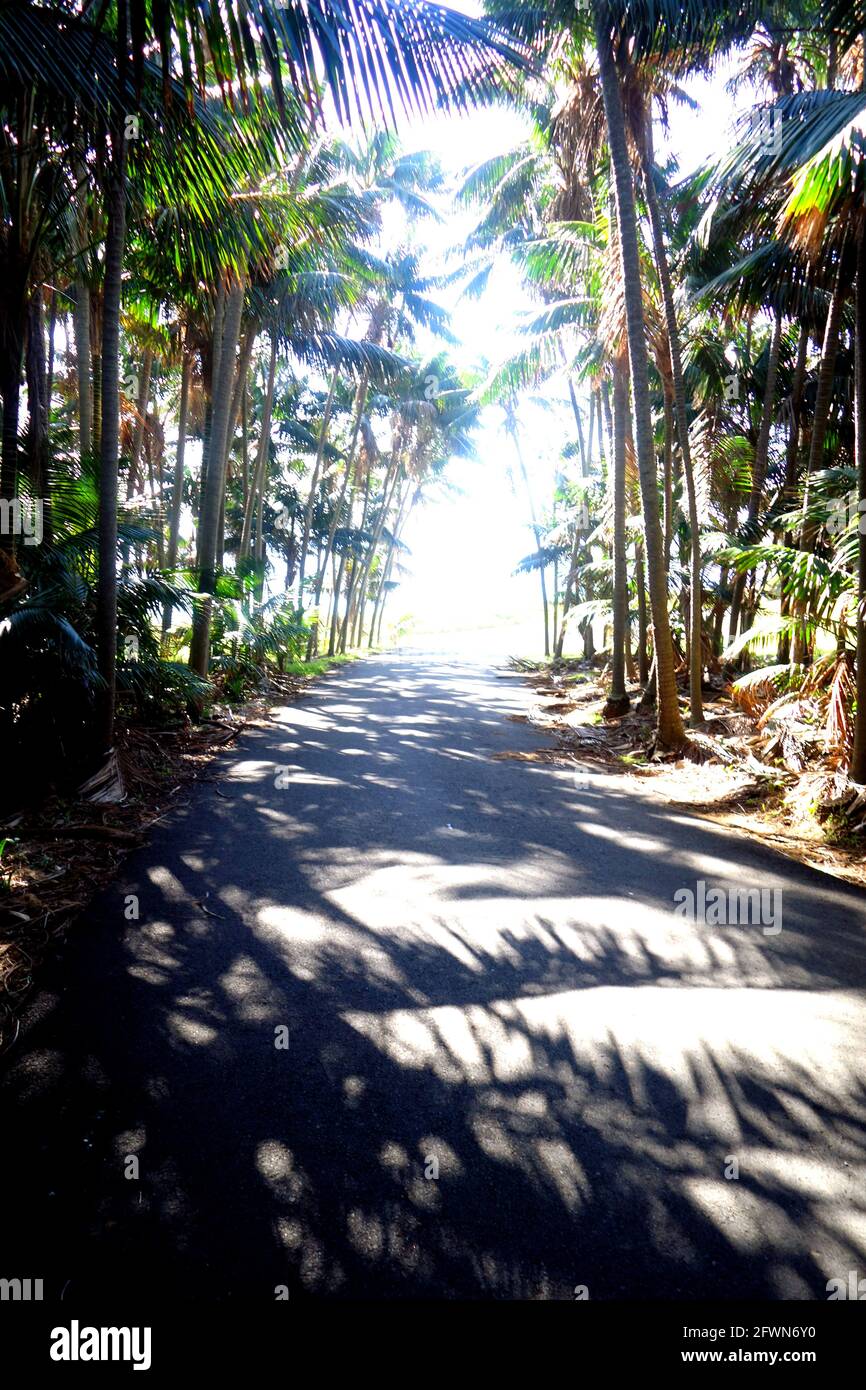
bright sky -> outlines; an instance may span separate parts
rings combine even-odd
[[[391,616],[413,614],[421,634],[438,627],[457,634],[475,618],[483,628],[504,618],[524,628],[531,620],[533,639],[541,640],[537,575],[512,577],[517,561],[534,549],[523,486],[515,493],[507,473],[514,465],[513,446],[501,429],[502,411],[490,407],[478,436],[479,463],[451,462],[447,476],[461,491],[426,505],[414,515],[405,538],[412,552],[400,590],[393,596]],[[460,302],[455,294],[437,295],[453,312],[452,329],[461,341],[455,355],[465,366],[501,359],[516,343],[515,326],[519,314],[534,303],[524,292],[517,273],[508,263],[496,270],[482,299]],[[462,171],[515,145],[525,130],[518,114],[497,108],[468,116],[438,117],[404,133],[406,150],[425,149],[437,154],[447,175],[457,178]],[[657,142],[660,154],[674,153],[684,174],[724,147],[735,104],[724,88],[731,69],[724,69],[711,80],[695,78],[684,86],[700,104],[700,112],[672,106],[670,140]],[[559,407],[547,412],[526,404],[521,415],[524,452],[540,509],[548,504],[562,444],[573,435],[573,420],[562,380],[546,388]],[[461,213],[423,235],[436,256],[462,241],[474,218]],[[472,11],[475,7],[468,1],[455,7]]]

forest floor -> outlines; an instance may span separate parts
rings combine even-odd
[[[538,759],[595,765],[645,794],[647,790],[671,807],[678,807],[764,842],[800,862],[857,885],[866,886],[866,832],[854,832],[837,817],[817,811],[833,783],[832,771],[825,767],[798,770],[778,760],[760,761],[771,739],[756,719],[739,709],[725,689],[704,692],[705,723],[684,757],[654,757],[651,752],[654,715],[637,709],[641,689],[631,681],[626,684],[632,707],[623,718],[604,718],[607,683],[601,670],[584,661],[567,660],[555,666],[514,659],[511,665],[522,672],[537,696],[527,720],[557,738],[557,750],[539,750]]]
[[[0,1055],[15,1041],[21,1007],[30,991],[40,964],[61,942],[71,924],[101,888],[114,877],[125,857],[145,843],[151,830],[187,800],[195,784],[210,777],[215,757],[245,730],[265,721],[270,709],[296,701],[314,680],[337,668],[346,658],[293,663],[285,674],[271,673],[260,693],[240,703],[216,702],[202,722],[188,720],[171,727],[129,725],[118,732],[118,761],[125,794],[123,800],[99,803],[59,794],[0,821]]]

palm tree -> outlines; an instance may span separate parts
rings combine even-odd
[[[645,545],[655,653],[657,697],[657,736],[660,747],[674,750],[684,742],[685,734],[679,708],[667,597],[663,542],[659,516],[643,301],[634,186],[627,147],[625,123],[611,27],[604,3],[594,0],[595,29],[611,163],[613,169],[632,384],[635,446],[642,493]]]
[[[165,85],[177,52],[183,52],[181,81],[189,98],[202,93],[210,74],[202,55],[211,54],[214,74],[228,97],[234,81],[258,83],[265,73],[279,101],[284,99],[284,76],[311,100],[317,99],[318,71],[322,71],[340,119],[348,118],[353,106],[370,109],[387,121],[394,116],[395,99],[405,110],[427,110],[434,99],[464,105],[511,61],[521,61],[514,45],[507,46],[489,25],[419,1],[407,10],[391,0],[368,0],[360,24],[354,0],[338,10],[323,0],[291,0],[281,8],[261,0],[226,11],[200,7],[189,0],[170,0],[157,17],[146,0],[118,0],[115,19],[115,45],[119,98],[111,105],[105,191],[107,226],[105,241],[101,373],[100,581],[98,599],[98,640],[101,675],[106,686],[98,732],[103,754],[108,754],[113,738],[116,655],[116,576],[113,571],[117,529],[116,505],[119,452],[119,365],[121,278],[126,234],[127,116],[141,90],[146,56],[154,48],[160,57]],[[209,574],[213,492],[208,492],[206,570]],[[110,23],[108,6],[98,12],[101,24]],[[207,604],[201,609],[200,628],[204,629]]]
[[[5,211],[0,228],[0,394],[3,409],[1,497],[9,501],[16,496],[18,470],[20,393],[25,338],[31,301],[41,289],[40,267],[53,240],[58,253],[77,191],[73,174],[95,142],[117,92],[110,46],[89,33],[71,16],[36,7],[4,7],[0,12],[0,200]],[[12,550],[12,537],[3,536],[0,545]],[[53,55],[63,53],[66,59],[58,64]]]
[[[614,575],[613,580],[613,616],[611,685],[605,711],[608,716],[621,715],[628,710],[630,703],[625,684],[625,643],[628,620],[628,583],[626,561],[626,517],[625,513],[626,481],[626,444],[628,401],[628,383],[626,365],[621,361],[616,365],[614,380],[614,419],[613,490],[614,508],[613,543]]]
[[[771,556],[772,563],[785,565],[783,584],[792,586],[785,599],[784,621],[793,628],[795,662],[801,663],[809,656],[815,614],[823,604],[820,585],[824,562],[815,551],[820,535],[820,490],[826,461],[825,448],[831,437],[837,459],[839,450],[838,426],[830,421],[841,395],[844,410],[846,391],[837,374],[841,339],[850,284],[855,285],[855,457],[859,469],[862,452],[861,434],[860,304],[861,253],[859,224],[852,222],[851,189],[862,189],[862,159],[850,132],[864,104],[865,94],[836,88],[840,54],[860,29],[844,27],[851,19],[851,6],[834,5],[827,24],[834,30],[825,89],[779,96],[775,109],[781,117],[778,145],[771,153],[744,139],[733,151],[716,184],[721,194],[712,212],[727,202],[734,210],[724,214],[728,229],[765,228],[769,216],[776,234],[812,279],[830,286],[822,324],[820,365],[817,376],[808,461],[803,482],[797,551],[788,546]],[[864,704],[859,699],[851,771],[858,782],[866,775]],[[790,506],[797,457],[797,436],[792,425],[784,489]],[[857,680],[864,680],[862,617],[856,625]],[[840,30],[844,37],[841,45],[835,41]],[[791,399],[803,392],[799,384]]]
[[[861,226],[858,238],[857,253],[855,328],[855,444],[859,499],[866,498],[866,234]],[[850,768],[850,779],[859,784],[866,784],[866,608],[866,529],[858,513],[858,577],[856,601],[856,692],[857,712]]]
[[[643,128],[639,135],[644,188],[667,331],[673,389],[673,403],[679,449],[687,495],[691,558],[690,613],[690,721],[693,727],[702,724],[703,716],[701,687],[703,667],[703,596],[700,529],[693,467],[691,455],[680,334],[674,299],[674,292],[667,251],[661,206],[657,190],[653,154],[651,96],[647,103],[640,92],[639,99]]]

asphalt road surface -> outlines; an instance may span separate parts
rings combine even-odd
[[[827,1280],[866,1273],[866,951],[864,895],[735,834],[624,790],[617,778],[497,755],[546,747],[544,735],[507,717],[526,708],[530,692],[482,664],[413,654],[373,658],[329,677],[223,756],[218,779],[198,787],[78,925],[35,999],[2,1075],[2,1276],[44,1277],[46,1295],[203,1300],[344,1297],[627,1298],[827,1298]],[[763,890],[782,916],[729,926],[692,922],[675,907],[701,880],[709,888]]]

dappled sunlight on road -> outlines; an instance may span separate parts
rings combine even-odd
[[[83,1288],[107,1287],[120,1266],[180,1297],[267,1296],[281,1282],[303,1294],[568,1298],[584,1283],[593,1297],[825,1298],[825,1283],[866,1261],[866,1020],[862,898],[828,879],[595,775],[584,789],[560,766],[495,758],[497,752],[535,748],[539,735],[502,717],[525,707],[525,690],[468,664],[455,674],[434,665],[376,660],[342,673],[246,736],[219,779],[144,852],[102,903],[66,992],[45,992],[30,1046],[12,1066],[6,1086],[51,1117],[57,1137],[52,1157],[29,1151],[17,1188],[56,1192],[41,1258]],[[675,910],[675,894],[700,876],[732,888],[782,886],[785,924],[775,936],[746,921],[726,927],[693,922]],[[134,1196],[116,1169],[118,1152],[139,1154],[147,1177]],[[106,981],[111,1008],[93,1009],[87,989],[94,971]],[[122,905],[128,893],[140,897],[141,917],[122,931]]]

